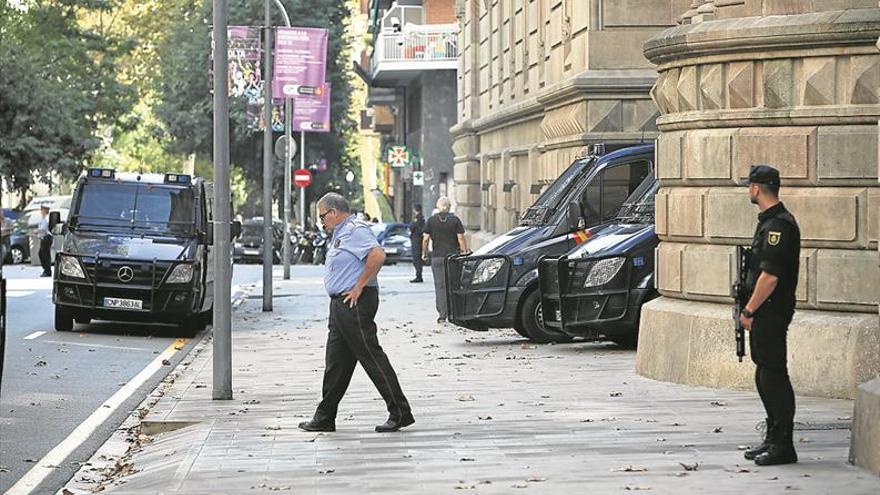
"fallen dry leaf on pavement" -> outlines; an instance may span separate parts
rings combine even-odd
[[[475,401],[475,399],[473,396],[469,395],[461,395],[456,399],[459,401],[466,402],[471,401]]]
[[[645,467],[628,465],[622,468],[620,468],[612,470],[612,471],[617,472],[645,472],[649,470]]]
[[[700,465],[699,462],[694,463],[690,464],[679,462],[679,463],[685,470],[686,471],[696,471],[698,470]]]

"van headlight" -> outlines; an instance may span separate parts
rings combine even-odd
[[[472,284],[481,284],[489,281],[496,276],[499,271],[504,264],[505,260],[502,258],[492,258],[483,260],[478,264],[472,280]]]
[[[85,278],[85,274],[79,261],[77,258],[70,256],[62,255],[60,258],[60,270],[62,275],[74,278]]]
[[[612,280],[618,273],[625,263],[625,257],[616,257],[600,260],[593,264],[586,278],[584,285],[585,288],[601,286],[606,284]]]
[[[166,281],[166,283],[172,284],[187,283],[192,280],[194,269],[192,264],[179,264],[174,268]]]

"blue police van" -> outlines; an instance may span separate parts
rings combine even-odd
[[[653,181],[654,144],[643,144],[603,154],[598,150],[572,163],[522,216],[519,226],[470,254],[451,256],[446,260],[445,271],[450,320],[454,324],[474,330],[485,330],[489,328],[513,328],[520,334],[536,342],[569,342],[573,337],[560,329],[545,325],[543,306],[539,284],[538,261],[541,256],[563,255],[590,238],[592,229],[616,218],[623,204],[646,180]]]
[[[624,204],[615,220],[592,230],[590,239],[562,256],[544,256],[539,261],[539,279],[545,325],[570,337],[581,337],[592,340],[607,339],[626,347],[633,347],[637,343],[641,306],[659,295],[654,285],[654,254],[660,240],[655,232],[654,200],[659,185],[652,172]]]
[[[55,256],[53,297],[55,308],[55,330],[72,331],[75,322],[87,325],[92,319],[123,321],[175,323],[183,335],[191,335],[203,329],[210,320],[213,306],[214,259],[213,236],[213,194],[211,184],[184,174],[119,173],[114,170],[94,168],[87,171],[78,179],[67,221],[62,225],[63,247]],[[50,228],[60,223],[60,216],[54,212],[50,214]],[[232,224],[233,238],[240,233],[240,222]]]

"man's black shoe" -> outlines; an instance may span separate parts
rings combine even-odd
[[[335,422],[330,421],[326,421],[320,422],[313,419],[312,420],[304,422],[299,423],[298,427],[302,430],[310,432],[335,432]]]
[[[767,451],[757,456],[754,460],[756,464],[762,466],[779,465],[797,463],[798,459],[795,449],[789,445],[778,445],[774,444],[769,447]]]
[[[42,277],[50,277],[53,275],[49,272],[44,272],[39,276]]]
[[[743,457],[747,460],[753,460],[760,455],[768,451],[772,439],[774,434],[774,426],[768,417],[765,421],[766,429],[764,438],[762,442],[758,447],[746,450]]]
[[[437,319],[437,323],[440,324],[444,323],[448,320],[444,317],[441,317]]]
[[[422,283],[423,281],[423,279],[419,277],[418,277],[411,280],[410,279],[410,283]]]
[[[376,432],[395,432],[403,428],[411,425],[415,423],[414,417],[410,414],[401,419],[389,418],[384,424],[376,426],[375,429]]]

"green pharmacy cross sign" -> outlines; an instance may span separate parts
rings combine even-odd
[[[387,153],[387,160],[390,165],[395,168],[402,168],[408,165],[410,162],[411,155],[406,146],[389,146]]]

